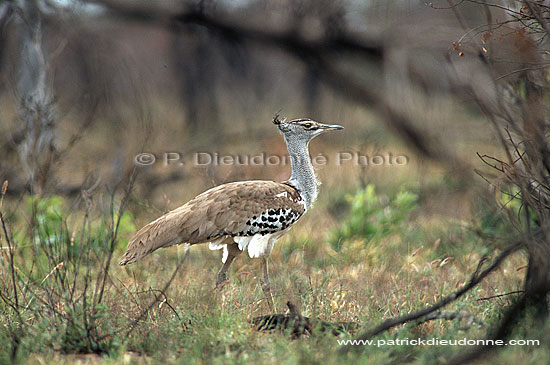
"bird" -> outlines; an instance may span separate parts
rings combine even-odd
[[[205,191],[183,205],[165,214],[143,227],[130,239],[126,250],[118,264],[125,265],[133,263],[158,249],[185,243],[186,248],[194,244],[208,243],[211,250],[223,250],[221,268],[216,275],[216,287],[227,281],[227,272],[231,264],[240,253],[246,250],[251,258],[260,258],[262,274],[260,281],[263,292],[272,300],[267,258],[271,254],[275,241],[280,238],[310,209],[317,198],[320,184],[313,167],[309,153],[309,142],[324,132],[344,129],[341,125],[320,123],[308,118],[288,120],[275,115],[272,121],[284,137],[291,162],[291,175],[288,180],[281,182],[262,180],[239,181],[223,184]]]

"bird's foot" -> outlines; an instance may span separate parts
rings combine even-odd
[[[268,281],[266,281],[262,279],[260,281],[262,289],[266,294],[271,292],[271,283]]]
[[[276,308],[274,302],[273,296],[271,290],[271,285],[269,281],[260,280],[261,285],[263,291],[266,296],[267,300],[267,303],[271,311],[274,313],[276,312]]]
[[[216,283],[215,290],[219,290],[218,291],[223,289],[227,284],[229,284],[230,281],[229,280],[225,280],[220,282],[217,281]]]
[[[219,272],[216,279],[216,285],[215,289],[221,289],[226,285],[229,283],[228,277],[226,272]]]

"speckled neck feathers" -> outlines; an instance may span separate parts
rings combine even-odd
[[[317,198],[320,182],[317,178],[310,158],[308,148],[309,140],[290,137],[285,134],[285,140],[290,157],[292,170],[290,180],[289,178],[288,183],[297,189],[305,203],[306,209],[310,208]]]

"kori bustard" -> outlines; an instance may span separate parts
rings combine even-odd
[[[290,179],[282,182],[256,180],[227,183],[208,190],[176,209],[171,211],[143,227],[130,239],[127,249],[121,260],[120,265],[130,264],[158,249],[178,244],[192,245],[209,242],[209,248],[213,250],[223,249],[222,266],[217,275],[216,286],[226,281],[228,268],[238,254],[247,249],[250,258],[260,258],[262,269],[261,283],[263,291],[271,298],[267,259],[271,252],[275,241],[287,232],[312,205],[317,198],[319,182],[316,177],[309,155],[308,144],[312,139],[326,131],[344,129],[339,125],[331,125],[319,123],[310,119],[280,120],[277,115],[272,121],[283,135],[290,157],[292,170]]]

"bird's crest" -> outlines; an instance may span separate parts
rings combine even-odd
[[[287,119],[285,118],[280,118],[280,116],[278,112],[273,118],[273,124],[277,125],[278,129],[279,129],[280,133],[284,133],[288,131],[288,126]]]
[[[278,111],[273,118],[273,124],[278,125],[279,125],[286,122],[286,118],[284,118],[280,119],[280,116]]]

